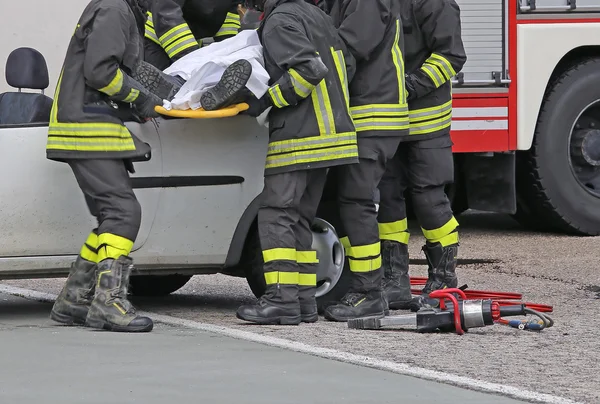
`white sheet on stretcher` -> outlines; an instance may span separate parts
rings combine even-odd
[[[174,63],[163,72],[168,74],[181,76],[186,82],[171,102],[164,101],[164,108],[168,110],[174,109],[178,110],[197,109],[201,108],[200,99],[205,90],[215,85],[220,79],[225,69],[234,62],[240,59],[247,59],[252,65],[252,74],[246,86],[257,98],[262,97],[268,89],[269,76],[264,67],[262,48],[256,30],[245,30],[233,37],[197,50],[185,56]]]

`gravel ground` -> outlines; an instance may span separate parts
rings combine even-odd
[[[194,277],[183,289],[165,299],[137,299],[136,303],[141,309],[192,320],[231,327],[315,345],[446,372],[485,381],[494,382],[565,397],[587,403],[600,403],[600,375],[597,370],[600,362],[600,328],[593,321],[600,318],[600,270],[597,263],[600,238],[585,238],[525,232],[509,218],[499,215],[472,213],[459,217],[462,226],[460,258],[483,260],[487,262],[459,266],[460,283],[467,283],[471,288],[520,292],[527,301],[553,305],[555,326],[539,333],[522,331],[499,325],[472,330],[463,336],[452,334],[419,334],[403,331],[365,331],[349,330],[345,324],[333,323],[321,319],[318,323],[296,327],[253,326],[241,323],[234,313],[239,304],[254,300],[245,280],[219,275]],[[63,280],[47,280],[5,281],[5,284],[58,294]],[[410,247],[412,258],[425,258],[420,249],[423,238],[414,229]],[[414,265],[411,271],[411,276],[426,276],[425,266]]]

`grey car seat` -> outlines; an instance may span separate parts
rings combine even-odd
[[[16,125],[21,124],[48,123],[53,101],[43,93],[49,85],[49,78],[47,64],[42,54],[35,49],[25,47],[14,50],[7,59],[5,76],[7,83],[12,87],[17,88],[19,92],[8,92],[0,94],[0,125]],[[41,93],[29,93],[21,92],[21,89],[41,90]]]

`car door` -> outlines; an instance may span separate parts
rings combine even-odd
[[[46,159],[45,151],[48,127],[44,125],[28,125],[0,126],[0,172],[2,176],[0,180],[0,258],[15,257],[50,256],[77,254],[91,229],[97,226],[96,220],[89,212],[83,195],[79,188],[70,168],[67,164]],[[160,175],[162,168],[160,144],[155,126],[150,122],[143,125],[128,123],[128,127],[143,140],[151,144],[153,148],[151,161],[135,163],[136,171],[134,185],[143,185],[144,178]],[[139,187],[135,192],[142,206],[142,224],[133,250],[139,249],[147,239],[157,210],[160,189],[146,189]]]

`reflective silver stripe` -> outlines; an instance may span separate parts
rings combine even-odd
[[[357,131],[366,130],[386,129],[391,130],[396,130],[407,129],[409,124],[408,119],[401,119],[390,121],[380,121],[369,118],[369,120],[362,122],[359,120],[354,120],[354,125]]]
[[[170,57],[171,57],[177,54],[183,50],[189,47],[189,45],[194,44],[192,45],[198,46],[198,42],[195,38],[191,37],[191,38],[185,40],[172,47],[171,47],[167,50],[166,48],[165,50],[169,56]]]
[[[312,148],[332,146],[338,146],[338,143],[347,142],[356,143],[356,136],[353,132],[352,134],[347,134],[340,136],[323,136],[317,139],[307,140],[301,139],[290,141],[292,144],[279,144],[269,145],[268,150],[268,154],[272,154],[286,151],[311,149]]]
[[[298,73],[297,74],[294,70],[293,74],[290,70],[289,74],[293,87],[297,94],[304,98],[308,97],[313,90],[314,86],[312,88],[308,87],[302,82],[297,78],[295,77]]]
[[[333,116],[330,112],[331,107],[329,104],[329,99],[325,80],[324,78],[311,94],[320,130],[321,135],[330,135],[335,134],[335,124],[333,121]]]
[[[422,70],[429,73],[428,75],[432,80],[433,81],[436,88],[441,86],[446,80],[442,77],[440,72],[437,69],[437,68],[425,62],[421,67]]]
[[[168,34],[166,37],[164,36],[160,38],[161,43],[165,46],[168,46],[172,41],[186,36],[186,34],[189,35],[193,36],[193,35],[187,24],[185,24],[176,30]]]
[[[385,116],[392,115],[403,115],[407,114],[409,110],[407,106],[402,107],[398,106],[388,107],[375,107],[371,107],[356,109],[351,108],[351,113],[353,118],[359,119],[362,117],[368,117],[378,115],[380,114]]]
[[[435,53],[433,53],[430,58],[431,59],[438,62],[438,63],[442,64],[443,68],[448,76],[448,80],[455,76],[456,74],[450,62],[443,56],[439,54]]]
[[[405,87],[402,80],[405,76],[404,69],[404,62],[403,57],[401,51],[399,47],[400,29],[400,20],[396,20],[396,34],[394,43],[392,47],[392,51],[395,56],[399,69],[398,73],[399,87],[399,102],[402,104],[406,103],[406,94]]]
[[[269,168],[270,165],[283,165],[300,164],[311,161],[325,161],[333,159],[347,157],[344,155],[358,156],[357,146],[349,147],[340,148],[338,147],[323,151],[299,155],[295,153],[280,155],[282,156],[271,156],[267,157],[266,168]]]
[[[76,134],[83,134],[81,135],[86,136],[84,132],[93,132],[93,134],[101,133],[107,136],[117,136],[123,138],[129,138],[130,136],[128,130],[124,127],[114,123],[114,127],[104,127],[100,125],[96,126],[96,125],[90,127],[84,126],[71,127],[67,126],[61,126],[59,123],[50,125],[49,134],[53,134],[54,131],[69,132]],[[87,125],[85,124],[79,124],[82,125]],[[125,133],[125,135],[121,134]]]
[[[347,107],[349,107],[349,85],[347,76],[347,72],[345,63],[345,59],[342,51],[338,50],[336,51],[332,48],[335,61],[338,68],[338,72],[342,74],[340,78]]]
[[[152,32],[148,26],[146,26],[145,32],[145,36],[150,38],[151,39],[155,42],[159,44],[160,44],[160,42],[156,34],[152,29]]]
[[[443,129],[451,125],[452,119],[450,114],[442,119],[437,120],[432,122],[432,121],[427,122],[420,124],[422,123],[410,124],[410,134],[428,133]]]
[[[419,110],[410,111],[409,116],[411,120],[417,120],[420,118],[440,117],[446,113],[452,111],[452,101],[449,101],[448,103],[438,107],[425,108],[425,112],[423,109]]]

